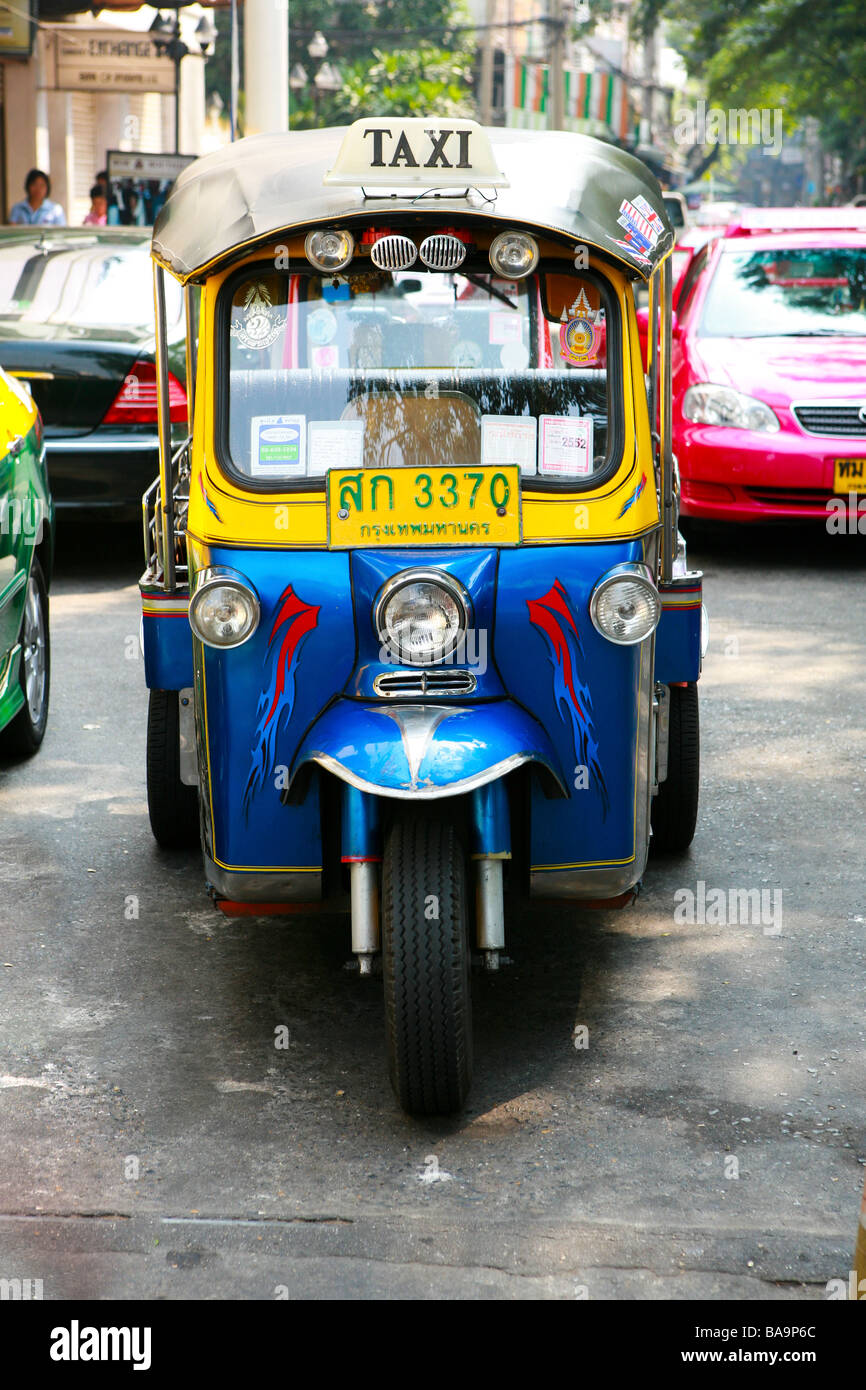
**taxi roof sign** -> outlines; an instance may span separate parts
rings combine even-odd
[[[346,132],[332,169],[325,174],[323,184],[328,185],[374,187],[378,188],[509,187],[509,182],[497,165],[487,131],[473,120],[461,118],[394,117],[362,119],[353,123]]]

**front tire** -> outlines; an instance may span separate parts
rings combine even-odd
[[[652,847],[656,853],[683,853],[692,842],[696,827],[699,793],[700,755],[700,737],[698,692],[696,682],[670,688],[668,767],[667,779],[660,785],[651,807]]]
[[[178,691],[150,690],[147,731],[147,793],[149,816],[153,834],[161,848],[176,849],[193,847],[199,843],[198,788],[182,783],[180,775],[179,705]]]
[[[470,1087],[472,1064],[470,983],[466,923],[464,854],[452,825],[432,818],[414,816],[394,824],[387,838],[383,867],[382,949],[390,1075],[395,1093],[403,1109],[414,1115],[448,1114],[463,1108]]]
[[[50,687],[50,649],[48,595],[43,574],[38,560],[34,557],[27,585],[20,637],[22,651],[20,661],[20,683],[25,703],[0,736],[0,752],[6,758],[17,759],[32,756],[42,744],[47,724]]]

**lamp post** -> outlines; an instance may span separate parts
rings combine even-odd
[[[326,61],[329,48],[327,41],[321,31],[316,31],[307,47],[308,55],[313,62],[318,62],[319,66],[312,79],[311,92],[316,121],[318,125],[318,111],[320,94],[338,91],[342,84],[341,76],[336,66]],[[289,78],[289,89],[297,96],[304,92],[310,84],[309,74],[302,64],[296,62],[292,67]]]
[[[182,59],[192,51],[182,40],[180,34],[180,10],[177,6],[171,19],[158,12],[151,24],[149,31],[156,47],[173,61],[175,74],[174,152],[180,153],[180,80]],[[199,52],[204,59],[213,53],[218,32],[209,15],[203,15],[196,26],[195,34]]]

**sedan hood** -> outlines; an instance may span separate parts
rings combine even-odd
[[[784,404],[803,398],[847,399],[866,400],[866,338],[799,336],[795,337],[701,338],[695,343],[697,360],[692,363],[697,372],[703,371],[701,379],[731,386],[747,394]]]

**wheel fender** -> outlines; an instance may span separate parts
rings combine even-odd
[[[514,701],[504,700],[470,706],[455,704],[368,703],[341,698],[331,705],[309,729],[296,756],[285,795],[290,802],[302,798],[309,772],[317,764],[359,789],[383,796],[407,799],[431,799],[464,793],[503,776],[528,761],[538,768],[547,796],[565,797],[567,784],[552,743],[541,724]]]

